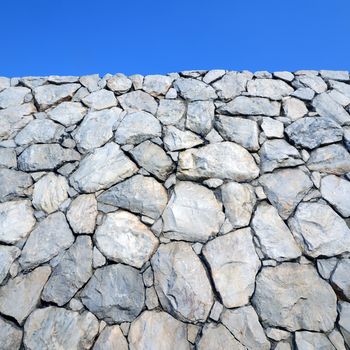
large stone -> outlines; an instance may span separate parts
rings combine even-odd
[[[81,103],[77,102],[63,102],[54,108],[49,110],[47,114],[49,118],[62,124],[67,127],[79,123],[86,113],[86,109]]]
[[[91,93],[82,99],[82,102],[87,106],[91,108],[96,110],[100,110],[116,106],[117,104],[117,100],[115,97],[113,92],[111,91],[106,90],[102,89]]]
[[[214,193],[205,187],[191,182],[178,182],[174,188],[174,191],[166,208],[163,214],[164,225],[163,230],[166,237],[177,240],[196,241],[204,242],[219,232],[220,228],[224,221],[224,214],[222,211],[222,206],[215,197]]]
[[[174,81],[174,87],[180,94],[184,99],[194,101],[199,101],[212,100],[217,98],[215,91],[211,86],[203,82],[196,79],[190,78],[179,78]]]
[[[150,113],[154,115],[157,111],[158,105],[156,101],[153,97],[146,93],[140,90],[136,90],[125,94],[118,97],[118,101],[124,110],[128,111],[132,110],[143,111]]]
[[[288,97],[283,99],[282,103],[283,109],[283,111],[286,117],[293,121],[297,120],[305,116],[308,112],[308,110],[304,102],[296,98],[290,97]]]
[[[309,177],[300,169],[282,169],[270,174],[266,174],[260,177],[259,181],[263,187],[268,198],[271,203],[277,210],[282,219],[287,219],[294,210],[298,204],[308,192],[312,188],[313,184]]]
[[[347,151],[343,146],[338,144],[326,146],[317,149],[312,152],[309,159],[307,163],[308,168],[312,171],[316,171],[328,173],[337,175],[341,175],[346,173],[350,171],[350,155]]]
[[[294,82],[293,81],[293,86],[295,86],[299,88],[303,87],[310,88],[316,92],[316,93],[320,94],[326,91],[327,89],[327,85],[323,80],[322,78],[314,74],[302,74],[298,76],[297,76]]]
[[[333,120],[327,117],[306,117],[296,121],[287,127],[285,131],[289,138],[295,144],[309,149],[313,149],[322,145],[336,142],[342,139],[343,133],[342,128]]]
[[[229,182],[221,186],[222,201],[225,209],[225,213],[234,228],[238,228],[248,226],[250,221],[253,210],[256,202],[256,198],[255,194],[254,189],[251,185],[247,184],[242,184],[234,182]]]
[[[86,156],[80,163],[78,168],[70,177],[70,183],[77,191],[89,193],[99,191],[97,190],[108,188],[130,176],[137,172],[137,167],[123,152],[117,144],[111,142],[100,148],[95,149],[92,153]]]
[[[173,80],[171,77],[162,75],[148,75],[144,77],[143,86],[143,90],[153,96],[165,95],[171,86]]]
[[[93,350],[128,350],[128,343],[123,334],[119,326],[115,325],[113,326],[106,326],[102,331],[99,336],[94,345]]]
[[[9,244],[14,244],[22,239],[27,237],[29,233],[33,228],[36,222],[33,209],[29,200],[20,200],[16,201],[12,201],[8,202],[0,203],[0,241]]]
[[[256,79],[248,81],[247,86],[247,90],[249,95],[253,96],[264,97],[268,98],[272,100],[280,100],[284,97],[289,95],[295,90],[285,82],[281,80],[267,79]]]
[[[21,251],[17,247],[4,245],[0,245],[0,285],[1,285],[5,278],[6,278],[12,264],[16,258],[20,255]]]
[[[165,181],[172,172],[174,170],[175,166],[172,160],[165,152],[161,147],[149,141],[145,141],[138,145],[130,151],[131,155],[140,167],[142,167],[162,181]]]
[[[114,264],[97,269],[81,293],[81,300],[86,307],[100,319],[102,319],[109,324],[133,321],[140,313],[144,304],[145,294],[144,287],[140,273],[134,268],[120,264]]]
[[[298,258],[301,254],[300,249],[296,243],[288,227],[287,226],[278,214],[277,210],[271,205],[265,202],[258,205],[257,209],[255,211],[251,226],[259,240],[260,248],[267,258],[280,261]]]
[[[128,91],[132,86],[132,81],[127,77],[123,74],[119,73],[113,76],[107,80],[107,85],[109,89],[118,93],[124,93]]]
[[[344,338],[345,342],[349,347],[350,345],[350,303],[342,302],[341,302],[339,306],[340,311],[339,324],[340,330]]]
[[[96,244],[99,250],[109,259],[113,261],[119,262],[139,268],[149,259],[156,249],[158,245],[158,241],[149,228],[140,221],[137,216],[125,211],[120,210],[116,212],[107,214],[101,225],[96,229],[95,238]]]
[[[284,127],[283,123],[279,121],[269,117],[264,117],[261,124],[261,127],[264,132],[266,137],[269,138],[283,138],[284,136]]]
[[[23,334],[22,330],[8,321],[0,317],[0,348],[3,350],[19,350],[21,346],[22,338]]]
[[[225,140],[234,142],[238,144],[251,151],[255,151],[259,149],[259,130],[258,125],[255,121],[244,118],[219,115],[216,120],[215,126],[219,133],[223,138]]]
[[[14,107],[18,105],[21,105],[24,101],[25,96],[30,93],[30,89],[29,89],[25,87],[10,87],[0,92],[0,108],[4,109],[10,107]]]
[[[115,133],[115,141],[119,144],[138,144],[146,140],[157,137],[161,137],[161,125],[159,121],[151,114],[146,112],[140,111],[128,113],[121,121]]]
[[[119,207],[124,208],[133,212],[148,216],[156,220],[162,213],[167,203],[168,199],[166,190],[161,184],[151,177],[147,177],[140,175],[136,175],[116,185],[99,195],[98,201],[102,203]]]
[[[221,317],[221,321],[241,344],[242,344],[248,349],[253,349],[270,350],[270,344],[266,337],[263,329],[259,321],[258,316],[252,306],[243,307],[231,310],[226,308]]]
[[[349,84],[343,82],[339,82],[334,80],[330,80],[329,83],[332,88],[344,95],[348,98],[350,98],[350,88]],[[349,74],[348,77],[346,80],[349,80]]]
[[[212,178],[218,178],[224,180],[231,180],[240,182],[247,181],[254,179],[259,176],[259,170],[253,158],[246,149],[236,144],[229,142],[221,142],[223,143],[210,144],[199,148],[187,150],[180,153],[178,168],[178,176],[185,179],[198,180]]]
[[[168,244],[162,244],[152,258],[152,268],[154,272],[155,286],[159,299],[164,309],[170,313],[175,315],[177,319],[184,321],[195,322],[205,322],[208,316],[213,303],[213,293],[205,270],[200,260],[188,243],[180,242],[173,242]]]
[[[32,201],[33,205],[36,209],[45,211],[46,213],[50,214],[58,209],[61,203],[63,203],[68,197],[68,192],[69,186],[67,180],[62,175],[56,175],[51,172],[41,178],[35,183],[33,193],[33,197]]]
[[[332,345],[332,344],[325,334],[304,331],[300,331],[295,333],[295,343],[298,350],[309,349],[335,350],[337,349]]]
[[[165,312],[153,311],[145,311],[139,318],[132,322],[128,336],[129,346],[130,350],[143,350],[147,349],[158,350],[190,350],[190,344],[187,340],[187,325],[177,320]]]
[[[334,207],[336,211],[344,217],[350,217],[350,202],[349,198],[350,190],[350,182],[334,175],[329,175],[321,178],[321,188],[320,188],[322,196]]]
[[[30,146],[23,151],[18,158],[18,165],[21,170],[26,171],[33,171],[50,170],[55,169],[61,166],[66,162],[68,162],[80,160],[80,154],[74,150],[61,147],[59,144],[35,144]]]
[[[262,173],[271,172],[277,168],[292,167],[303,164],[304,162],[301,158],[301,156],[297,149],[282,139],[274,139],[265,141],[261,148],[259,153],[260,157],[260,162]]]
[[[22,255],[19,259],[21,266],[25,269],[30,269],[48,261],[72,245],[74,239],[73,235],[65,218],[64,214],[59,211],[48,216],[36,226],[36,227],[31,233],[22,251]]]
[[[230,308],[241,306],[247,304],[254,291],[255,283],[255,277],[261,265],[260,261],[256,253],[253,242],[250,227],[244,229],[240,229],[222,236],[216,238],[206,244],[202,251],[204,256],[210,267],[211,274],[217,291],[220,295],[223,303],[225,307]]]
[[[337,292],[338,295],[341,295],[341,298],[350,301],[350,282],[349,278],[350,264],[350,259],[340,259],[331,277],[331,282],[333,287]]]
[[[164,145],[166,150],[171,151],[176,151],[190,148],[194,147],[203,143],[203,140],[199,136],[192,132],[187,130],[181,130],[173,126],[168,126],[164,128],[164,135],[163,139]]]
[[[175,100],[161,99],[159,103],[159,105],[156,116],[163,125],[176,125],[184,116],[186,111],[186,107],[185,103],[181,100]]]
[[[211,101],[195,101],[188,104],[186,120],[186,127],[190,130],[198,134],[205,136],[211,130],[213,122],[215,109],[214,103]]]
[[[30,175],[24,172],[4,168],[0,168],[0,202],[11,200],[17,197],[24,197],[27,193],[29,188],[33,183],[32,179]]]
[[[1,147],[0,150],[0,167],[12,168],[16,168],[17,166],[17,156],[14,148],[7,148]]]
[[[329,331],[334,328],[334,323],[337,317],[336,304],[336,296],[329,284],[320,278],[313,265],[300,265],[296,263],[284,263],[274,267],[264,267],[257,277],[256,282],[256,287],[253,299],[254,306],[260,318],[265,324],[275,327],[281,327],[291,331],[301,330],[322,331]]]
[[[67,349],[87,350],[91,348],[99,328],[99,323],[95,316],[88,312],[79,313],[61,308],[51,306],[49,307],[36,310],[30,315],[24,327],[24,343],[25,349],[32,350],[43,349],[41,350],[62,349]]]
[[[51,271],[50,267],[46,266],[40,267],[25,275],[20,275],[13,279],[10,279],[5,286],[0,287],[0,312],[5,315],[15,318],[19,324],[23,324],[24,321],[28,316],[36,307],[40,300],[40,294],[46,282],[50,275]]]

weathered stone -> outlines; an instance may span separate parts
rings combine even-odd
[[[332,330],[337,316],[336,305],[336,296],[329,284],[320,278],[312,265],[300,265],[296,263],[284,263],[274,267],[264,267],[257,277],[256,282],[256,287],[253,299],[254,306],[261,320],[269,326],[281,327],[291,331],[301,330],[326,331]]]
[[[342,296],[342,300],[343,299],[350,301],[350,281],[349,279],[350,259],[340,259],[331,277],[331,282],[333,287],[337,292],[337,294]]]
[[[280,261],[294,259],[300,256],[301,252],[292,235],[288,227],[287,226],[278,214],[277,210],[272,206],[265,202],[260,204],[255,211],[251,225],[259,240],[260,247],[262,251],[268,258]]]
[[[140,313],[144,304],[145,293],[142,278],[138,271],[134,268],[120,264],[114,264],[97,269],[81,293],[81,299],[84,305],[100,319],[102,319],[109,324],[133,321]]]
[[[263,173],[270,172],[278,168],[291,167],[303,164],[304,162],[298,150],[283,139],[274,139],[265,141],[261,148],[259,152],[260,158],[260,162],[261,168]]]
[[[68,182],[64,177],[51,172],[41,178],[36,182],[34,186],[33,197],[32,201],[33,205],[36,209],[45,211],[46,213],[50,214],[58,209],[61,203],[63,203],[68,197]]]
[[[24,103],[24,99],[26,95],[30,93],[30,89],[29,89],[25,87],[10,87],[0,92],[0,108],[3,108],[14,107],[23,103]]]
[[[242,344],[248,349],[261,349],[270,350],[270,344],[266,337],[263,329],[259,321],[257,314],[252,306],[243,307],[231,310],[227,309],[222,313],[221,321],[241,344]]]
[[[95,111],[88,113],[79,126],[73,133],[74,140],[76,141],[79,148],[85,152],[86,152],[94,148],[99,147],[105,144],[109,140],[113,137],[113,131],[116,129],[120,122],[122,117],[122,109],[114,107],[110,109],[99,111]]]
[[[304,147],[304,148],[313,149],[322,145],[336,142],[342,139],[343,133],[342,128],[333,120],[327,117],[306,117],[296,121],[287,127],[285,131],[288,136],[296,145]]]
[[[66,162],[68,162],[80,160],[80,154],[74,150],[64,148],[57,144],[35,144],[30,146],[23,151],[18,158],[18,165],[21,170],[26,171],[35,171],[48,170],[55,169],[61,166]]]
[[[162,217],[164,222],[163,232],[166,237],[177,240],[196,241],[205,242],[212,236],[217,234],[224,221],[224,215],[222,211],[222,206],[214,196],[213,192],[201,185],[190,182],[178,182],[174,188],[173,193]]]
[[[39,302],[41,292],[46,282],[50,275],[51,271],[50,267],[46,266],[36,268],[36,269],[25,275],[21,275],[9,280],[6,285],[0,287],[0,312],[5,315],[15,318],[19,324],[23,324],[24,321],[35,308]]]
[[[183,131],[173,126],[169,126],[164,128],[164,136],[163,140],[166,150],[171,151],[175,151],[194,147],[203,143],[203,140],[199,136],[195,134],[190,131]]]
[[[118,97],[118,100],[123,109],[127,111],[133,110],[144,111],[150,113],[154,115],[157,111],[158,105],[156,101],[153,97],[146,93],[142,91],[136,90],[138,91],[133,91],[125,94]]]
[[[344,338],[345,342],[349,347],[350,345],[350,303],[342,302],[339,305],[340,312],[339,323],[340,330]]]
[[[330,333],[328,334],[328,338],[331,342],[335,348],[337,350],[346,350],[344,339],[341,334],[337,329],[335,329]]]
[[[110,142],[104,146],[96,149],[82,160],[78,168],[70,177],[70,183],[77,191],[90,193],[107,188],[131,176],[137,171],[137,167],[123,152],[117,144]]]
[[[60,306],[66,304],[74,295],[88,280],[92,274],[92,243],[90,237],[84,236],[79,236],[74,243],[64,254],[57,265],[55,266],[51,275],[42,293],[42,299],[49,302],[53,302]]]
[[[266,117],[264,117],[262,122],[261,127],[265,134],[267,138],[283,138],[284,131],[284,127],[282,122],[279,121],[272,118]]]
[[[175,315],[180,320],[192,322],[205,322],[208,317],[211,308],[213,304],[213,293],[203,265],[188,243],[180,242],[174,242],[167,244],[162,244],[152,258],[152,267],[154,272],[155,286],[159,299],[164,309],[170,313]]]
[[[333,258],[323,259],[317,259],[317,268],[320,275],[325,279],[329,279],[338,261],[336,257],[331,257]]]
[[[250,227],[244,229],[240,229],[222,236],[216,238],[206,244],[202,251],[203,254],[210,267],[211,274],[217,291],[220,295],[223,303],[227,308],[231,308],[241,306],[247,304],[254,291],[255,276],[261,265],[253,244]]]
[[[184,102],[180,100],[173,100],[164,99],[160,100],[159,105],[156,116],[163,125],[175,125],[184,117],[186,110],[186,106]]]
[[[124,93],[128,91],[129,91],[132,86],[132,81],[127,77],[123,74],[119,73],[113,76],[107,80],[107,85],[109,89],[118,93]]]
[[[175,168],[174,164],[172,160],[165,152],[161,147],[149,141],[145,141],[134,148],[130,152],[132,156],[139,166],[142,167],[162,181],[165,181]]]
[[[153,311],[145,311],[139,318],[132,322],[128,336],[129,346],[130,350],[143,350],[147,349],[158,350],[190,350],[190,345],[187,339],[187,328],[185,324],[177,320],[165,312]]]
[[[153,178],[140,175],[136,175],[114,186],[107,191],[103,193],[98,197],[98,201],[102,203],[124,208],[133,212],[148,216],[156,220],[162,213],[167,203],[168,197],[165,188]]]
[[[143,90],[153,96],[165,95],[171,86],[173,80],[171,77],[162,75],[148,75],[144,77],[143,86]]]
[[[0,348],[3,350],[19,350],[21,345],[22,339],[22,334],[23,334],[22,330],[6,320],[1,317],[0,318]]]
[[[273,73],[274,77],[276,77],[283,80],[290,82],[294,79],[294,77],[293,73],[286,71],[278,71],[280,72],[275,72]]]
[[[49,110],[47,114],[49,118],[62,124],[67,127],[79,123],[86,113],[86,109],[81,103],[77,102],[63,102],[54,108]]]
[[[23,197],[26,195],[29,188],[33,182],[31,176],[27,173],[10,169],[0,168],[0,202],[11,200],[18,197]]]
[[[0,241],[9,244],[14,244],[20,240],[27,237],[27,236],[34,226],[36,221],[33,215],[33,210],[31,204],[29,200],[20,200],[16,201],[12,201],[8,202],[0,203]]]
[[[2,91],[10,87],[11,83],[11,82],[10,78],[4,77],[0,77],[0,91]]]
[[[113,92],[106,90],[102,89],[91,93],[82,99],[82,102],[87,106],[91,108],[96,110],[100,110],[116,106],[117,104],[117,100],[115,97]]]
[[[325,334],[304,331],[300,331],[295,333],[295,340],[296,346],[298,350],[309,349],[313,348],[314,349],[332,350],[336,350],[336,349],[332,344]]]
[[[115,325],[113,326],[108,326],[103,329],[96,341],[93,347],[93,350],[128,350],[128,343],[123,334],[119,326]]]
[[[296,98],[290,97],[283,99],[283,109],[284,113],[287,117],[293,121],[294,121],[301,118],[307,114],[308,110],[304,102]]]
[[[221,190],[222,200],[225,210],[225,214],[229,219],[231,223],[233,228],[238,228],[248,226],[250,221],[254,206],[255,206],[256,200],[254,189],[251,185],[247,184],[242,184],[234,182],[230,182],[221,186]]]
[[[223,112],[226,114],[230,114],[234,115],[238,114],[249,115],[255,115],[278,116],[280,113],[280,103],[275,101],[271,101],[265,98],[256,97],[238,96],[232,101],[222,106],[218,110],[219,112]]]
[[[255,121],[244,118],[236,117],[225,116],[219,115],[216,120],[215,126],[219,133],[223,138],[223,139],[228,141],[232,141],[238,144],[251,151],[255,151],[259,149],[259,130],[258,125]]]
[[[211,101],[195,101],[188,104],[186,120],[186,127],[190,130],[198,134],[205,136],[211,130],[213,122],[215,109],[214,103]]]
[[[282,169],[270,174],[266,174],[260,177],[259,181],[263,188],[269,200],[277,210],[282,219],[287,219],[294,210],[298,204],[312,187],[313,183],[303,171],[299,169]]]
[[[212,83],[212,82],[216,81],[225,75],[226,71],[222,69],[217,69],[212,70],[209,70],[205,75],[203,78],[203,81],[208,84]]]
[[[249,95],[253,96],[264,97],[274,100],[280,100],[284,97],[289,95],[295,90],[285,82],[281,80],[265,79],[256,79],[248,81],[247,86],[247,90]]]
[[[321,181],[321,188],[320,188],[322,196],[334,207],[336,211],[344,217],[350,217],[350,203],[349,199],[350,189],[350,182],[334,175],[329,175],[322,178]]]
[[[14,149],[8,148],[2,148],[1,146],[0,151],[0,167],[15,168],[17,167],[17,162],[16,153]]]
[[[101,81],[99,75],[97,74],[93,74],[89,75],[82,76],[79,78],[79,82],[91,92],[99,90],[100,88]]]
[[[136,112],[128,113],[121,121],[115,133],[115,139],[118,144],[138,144],[144,141],[152,138],[161,136],[161,125],[159,121],[154,116],[149,113],[141,111]]]
[[[301,87],[305,87],[310,88],[316,92],[317,94],[321,94],[327,90],[327,85],[323,80],[322,78],[314,74],[302,74],[298,75],[293,83],[293,85],[299,88]]]
[[[74,240],[74,238],[63,213],[57,212],[48,216],[36,226],[36,227],[31,233],[22,251],[22,255],[19,259],[21,266],[25,269],[30,269],[39,265],[51,259],[64,250],[71,246]]]
[[[180,153],[178,169],[178,176],[181,178],[196,180],[211,178],[217,178],[225,180],[232,180],[240,182],[255,179],[259,174],[259,169],[250,153],[242,147],[236,144],[228,142],[221,142],[223,143],[211,144],[199,148],[187,150]]]
[[[211,86],[199,80],[191,78],[179,78],[174,81],[174,86],[183,98],[187,100],[198,101],[212,100],[217,98],[215,91]]]
[[[323,79],[328,79],[326,80],[332,79],[342,81],[346,81],[350,79],[349,76],[349,72],[347,71],[343,71],[325,70],[320,70],[320,74]]]
[[[24,326],[24,345],[26,349],[31,350],[41,349],[45,350],[54,349],[70,349],[85,350],[90,349],[98,332],[98,321],[95,316],[88,312],[79,313],[61,308],[49,307],[36,310],[31,314]]]
[[[317,149],[312,152],[309,159],[307,163],[308,168],[312,171],[318,171],[337,175],[341,175],[346,173],[350,171],[350,155],[344,147],[338,144],[326,146]]]
[[[67,218],[70,225],[75,233],[80,234],[92,234],[95,228],[97,213],[97,202],[95,196],[92,194],[84,194],[75,198],[72,202],[67,212]]]
[[[269,338],[276,341],[285,340],[289,338],[291,334],[288,332],[284,330],[276,328],[268,327],[266,329],[265,327],[265,332],[268,338]]]
[[[139,268],[149,259],[156,249],[158,245],[158,241],[151,231],[134,215],[128,212],[120,210],[116,212],[107,214],[101,225],[96,229],[95,238],[97,247],[108,259],[130,265]]]
[[[13,246],[0,245],[0,286],[6,277],[14,260],[19,256],[21,251],[17,248]],[[0,322],[1,324],[1,319]]]

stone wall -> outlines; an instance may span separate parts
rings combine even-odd
[[[0,346],[1,350],[82,349],[156,350],[289,349],[350,349],[350,80],[348,71],[259,72],[255,73],[214,70],[182,72],[178,74],[127,77],[121,74],[104,76],[0,78]]]

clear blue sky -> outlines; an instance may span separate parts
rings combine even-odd
[[[140,73],[145,74],[165,73],[191,69],[207,69],[222,68],[236,70],[248,69],[252,71],[261,70],[332,69],[350,69],[350,0],[212,0],[157,0],[153,1],[139,0],[0,0],[0,75],[13,76],[58,74],[65,75],[101,74],[122,72],[128,74]]]

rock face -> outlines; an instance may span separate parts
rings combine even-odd
[[[27,193],[28,189],[33,183],[32,179],[30,175],[23,172],[4,168],[0,168],[0,184],[1,182],[0,191],[0,202],[11,200],[18,197],[24,197]]]
[[[128,343],[123,334],[119,326],[115,325],[116,326],[108,326],[103,329],[95,343],[93,349],[96,350],[114,350],[112,349],[128,350]]]
[[[21,345],[22,339],[22,331],[11,323],[2,318],[0,318],[0,345],[1,349],[6,350],[19,350]]]

